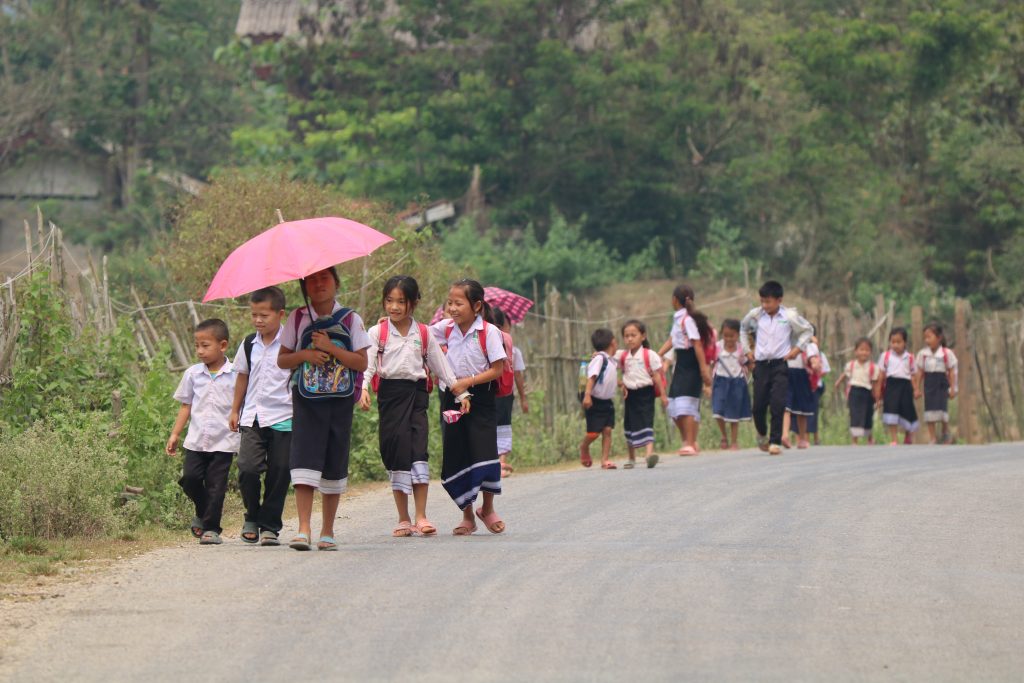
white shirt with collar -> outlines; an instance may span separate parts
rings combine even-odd
[[[597,352],[588,364],[587,377],[596,379],[591,391],[591,398],[608,400],[614,397],[617,386],[617,361],[604,352]],[[601,376],[601,367],[606,364],[604,374]]]
[[[740,340],[745,352],[749,352],[749,336],[752,332],[755,336],[754,355],[756,361],[783,360],[795,347],[805,349],[812,335],[812,329],[809,323],[797,314],[795,310],[781,305],[776,314],[770,315],[761,307],[755,308],[746,315],[741,324]]]
[[[670,331],[670,335],[673,349],[688,349],[692,347],[694,341],[700,340],[700,335],[695,321],[688,313],[687,308],[680,308],[673,315],[672,327]]]
[[[368,379],[377,373],[382,379],[396,379],[418,381],[426,379],[426,372],[423,367],[423,356],[422,341],[418,324],[413,319],[406,335],[402,336],[391,320],[387,318],[383,322],[371,327],[368,333],[371,344],[368,354],[368,366],[364,376]],[[436,337],[428,327],[427,334],[427,363],[440,382],[447,386],[454,384],[456,377]],[[379,357],[380,330],[385,324],[389,327],[383,355]]]
[[[913,355],[905,350],[901,355],[891,351],[890,349],[881,353],[877,365],[888,378],[911,380],[916,368]]]
[[[484,327],[484,319],[478,315],[465,336],[458,325],[448,318],[430,326],[438,343],[447,346],[447,359],[457,378],[465,378],[488,371],[492,363],[507,358],[500,328],[488,323],[485,342],[487,350],[486,357],[482,350],[479,336]]]
[[[717,359],[714,366],[714,376],[730,378],[745,378],[745,363],[746,359],[738,342],[734,351],[726,351],[723,339],[717,342],[718,352]]]
[[[279,341],[282,347],[298,351],[297,347],[304,331],[310,325],[309,310],[307,306],[302,306],[293,311],[285,322],[283,331]],[[371,346],[363,321],[359,315],[353,311],[351,315],[351,322],[349,330],[352,346],[351,351],[355,352]],[[343,308],[336,300],[332,308],[332,315]]]
[[[787,362],[788,366],[793,369],[802,369],[809,370],[809,362],[812,357],[820,357],[820,352],[817,345],[812,342],[807,344],[803,352]],[[804,357],[806,355],[806,363]]]
[[[662,365],[661,359],[656,352],[647,348],[641,347],[633,352],[625,350],[618,353],[615,359],[622,371],[622,380],[625,387],[630,390],[637,389],[654,385],[654,380],[652,374],[661,369]],[[648,358],[645,362],[645,353]],[[648,363],[651,367],[648,372]]]
[[[274,339],[269,346],[265,344],[260,333],[256,333],[251,351],[251,368],[245,356],[244,341],[240,344],[233,363],[236,373],[248,375],[248,384],[243,407],[239,422],[240,426],[251,427],[257,420],[261,427],[267,427],[292,418],[291,393],[289,387],[291,371],[280,368],[277,364],[277,357],[281,347],[281,339],[284,327],[280,325]]]
[[[240,443],[240,434],[229,429],[228,421],[234,398],[235,383],[237,375],[230,361],[226,360],[216,375],[212,375],[204,363],[198,363],[186,369],[174,395],[174,400],[191,407],[189,426],[183,445],[185,449],[200,452],[222,452],[237,453]]]

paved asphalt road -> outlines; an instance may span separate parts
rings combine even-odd
[[[6,673],[14,681],[347,680],[455,681],[842,680],[1024,680],[1024,448],[1017,444],[983,447],[822,448],[771,458],[750,451],[685,459],[671,456],[654,470],[574,471],[514,476],[499,507],[510,527],[505,536],[450,537],[458,515],[439,487],[432,488],[432,517],[445,533],[434,539],[391,539],[392,504],[385,488],[343,500],[337,554],[248,547],[233,538],[220,547],[181,547],[149,553],[52,603],[53,619],[43,620]]]

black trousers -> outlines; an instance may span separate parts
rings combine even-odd
[[[245,509],[245,522],[256,522],[261,532],[265,530],[279,533],[283,525],[282,514],[290,484],[290,464],[291,432],[275,430],[269,427],[261,427],[257,418],[251,427],[240,427],[241,443],[238,459],[239,487]]]
[[[771,419],[770,444],[781,444],[783,419],[788,397],[788,366],[786,361],[782,359],[765,361],[756,361],[754,369],[753,421],[758,434],[763,437],[768,433],[766,414],[770,406]]]
[[[182,475],[179,481],[179,485],[194,504],[196,516],[202,520],[203,531],[222,532],[221,520],[230,466],[234,454],[229,452],[202,452],[185,449]]]

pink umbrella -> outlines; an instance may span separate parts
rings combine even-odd
[[[394,239],[376,230],[349,219],[334,217],[323,217],[281,223],[249,240],[232,252],[220,267],[203,299],[204,302],[222,298],[234,298],[262,288],[305,277],[328,267],[368,255]]]
[[[489,305],[499,307],[508,317],[511,323],[516,324],[522,323],[528,310],[534,305],[533,301],[523,296],[498,287],[484,287],[485,299]],[[443,319],[444,315],[443,307],[438,307],[431,324],[433,324]]]

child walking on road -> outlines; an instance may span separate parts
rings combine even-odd
[[[722,338],[718,343],[718,352],[714,367],[714,380],[712,392],[712,400],[713,414],[718,424],[721,435],[720,449],[738,450],[738,428],[740,422],[750,420],[752,415],[748,381],[748,361],[739,344],[740,321],[733,319],[726,319],[722,326]],[[727,437],[726,428],[728,422],[730,429],[730,433]]]
[[[497,413],[497,444],[502,478],[512,473],[514,469],[508,461],[511,454],[513,442],[512,427],[513,412],[515,401],[515,391],[506,396],[496,397]],[[526,394],[524,373],[526,368],[521,351],[518,347],[512,346],[512,365],[515,390],[518,394],[521,408],[524,414],[530,412]],[[492,315],[496,325],[501,329],[502,333],[511,339],[511,324],[507,315],[499,307],[492,307]]]
[[[950,399],[955,398],[958,390],[958,363],[956,355],[945,344],[945,339],[941,325],[934,322],[925,326],[923,335],[925,346],[918,354],[916,360],[918,371],[918,393],[920,395],[923,383],[924,405],[924,419],[928,428],[930,444],[950,442],[948,403]],[[941,422],[941,435],[937,442],[936,427]]]
[[[602,442],[602,469],[616,469],[616,465],[610,460],[612,435],[615,419],[615,412],[613,400],[617,384],[616,362],[613,356],[616,352],[617,344],[612,331],[601,327],[591,335],[592,346],[596,352],[587,367],[587,380],[582,401],[586,423],[586,433],[580,447],[580,462],[586,467],[591,467],[590,445],[601,436]]]
[[[703,388],[710,392],[712,380],[707,358],[713,338],[705,316],[696,311],[694,304],[695,293],[689,285],[679,285],[673,290],[672,303],[675,310],[669,339],[660,348],[658,356],[664,356],[670,349],[674,350],[674,369],[669,394],[668,416],[676,423],[684,446],[677,453],[686,456],[698,454],[697,436],[700,418],[700,399]]]
[[[379,418],[378,427],[381,458],[388,473],[399,520],[391,535],[398,537],[407,537],[417,534],[430,537],[436,534],[436,527],[427,519],[426,508],[430,475],[428,461],[428,408],[431,370],[446,386],[455,386],[456,379],[440,345],[426,325],[415,321],[412,315],[421,298],[417,281],[408,275],[389,278],[383,287],[382,304],[386,315],[368,333],[375,354],[370,355],[359,407],[367,411],[370,406],[370,385],[377,396]],[[469,393],[460,394],[462,413],[469,410]],[[409,514],[408,500],[410,494],[415,500],[415,524]]]
[[[648,468],[652,468],[657,464],[659,457],[654,451],[654,431],[655,401],[659,397],[664,408],[668,405],[660,356],[650,351],[645,324],[638,320],[628,320],[621,329],[626,349],[617,356],[616,363],[622,371],[622,386],[624,398],[624,430],[628,448],[628,460],[623,468],[632,469],[635,465],[637,449],[642,447],[646,450],[645,460]]]
[[[290,373],[277,365],[277,357],[281,347],[282,322],[286,315],[284,293],[276,286],[252,292],[250,296],[250,315],[256,331],[244,339],[235,356],[234,367],[238,375],[229,423],[232,430],[240,432],[240,446],[238,459],[239,487],[245,508],[245,515],[241,535],[243,542],[265,546],[279,546],[278,536],[283,525],[282,514],[290,484],[289,467],[292,420],[292,405],[289,384]]]
[[[915,385],[917,381],[914,356],[907,351],[908,334],[905,328],[897,327],[892,330],[890,336],[890,348],[881,355],[878,361],[882,374],[883,423],[889,433],[890,445],[898,445],[898,432],[901,428],[904,432],[904,444],[911,444],[914,432],[919,428],[917,411],[914,402],[915,395],[918,391]]]
[[[847,395],[851,441],[856,446],[860,439],[865,437],[868,444],[873,444],[873,419],[875,402],[880,398],[881,371],[871,358],[873,351],[872,342],[865,336],[856,341],[854,350],[855,358],[851,360],[835,383],[835,389],[838,390],[844,382],[848,382]]]
[[[181,404],[165,452],[172,457],[176,453],[180,435],[187,421],[188,430],[184,443],[184,461],[179,485],[193,503],[196,512],[191,524],[192,533],[204,546],[221,544],[221,519],[231,461],[239,446],[239,436],[229,428],[229,419],[235,390],[236,374],[231,362],[225,356],[229,341],[229,329],[221,319],[207,319],[198,324],[194,333],[195,351],[201,362],[186,369],[173,397]]]

